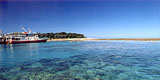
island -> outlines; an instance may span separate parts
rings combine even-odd
[[[83,35],[85,34],[72,33],[68,33],[64,32],[55,33],[51,32],[52,33],[37,33],[40,38],[47,38],[51,40],[52,39],[58,39],[71,38],[87,38]]]

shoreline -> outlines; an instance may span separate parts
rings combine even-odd
[[[46,41],[93,41],[106,40],[120,40],[133,41],[160,41],[160,38],[117,38],[107,39],[103,39],[89,38],[65,38],[63,39],[49,39]]]

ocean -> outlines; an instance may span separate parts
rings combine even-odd
[[[105,41],[77,41],[73,42],[69,41],[61,41],[41,43],[36,43],[14,44],[0,44],[0,80],[159,80],[160,78],[160,42],[153,42],[147,41],[149,42],[141,41],[111,41],[107,41],[103,40]]]

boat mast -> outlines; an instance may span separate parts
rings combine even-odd
[[[29,33],[31,33],[31,29],[29,27]]]
[[[22,29],[26,32],[27,32],[27,31],[24,27],[23,25]]]

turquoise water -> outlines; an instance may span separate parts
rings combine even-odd
[[[1,44],[0,47],[0,80],[160,80],[160,42],[154,42],[132,41],[95,41],[73,42],[63,41],[61,42],[52,42],[40,43],[18,44],[7,44],[9,45]]]

